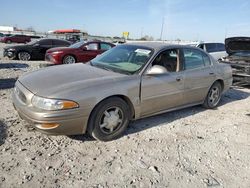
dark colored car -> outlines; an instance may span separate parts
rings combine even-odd
[[[0,42],[7,43],[27,43],[31,41],[31,38],[29,36],[23,35],[14,35],[10,36],[5,36],[0,39]]]
[[[4,37],[4,34],[2,33],[0,33],[0,37]]]
[[[27,61],[32,59],[39,60],[44,60],[46,51],[51,48],[58,47],[66,47],[70,45],[70,42],[64,40],[54,39],[42,39],[40,40],[31,42],[31,43],[25,45],[11,46],[9,47],[4,49],[4,56],[8,57],[11,59],[17,59]]]
[[[229,55],[226,57],[222,58],[222,62],[225,63],[230,64],[233,70],[233,80],[235,85],[250,85],[250,37],[233,37],[225,39],[225,42],[226,50]]]
[[[94,58],[105,51],[110,49],[115,46],[114,44],[106,42],[98,41],[94,41],[88,42],[82,41],[65,48],[57,48],[49,49],[46,53],[45,60],[50,62],[54,64],[70,64],[78,62],[87,62]]]

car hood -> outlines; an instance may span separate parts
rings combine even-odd
[[[249,52],[250,54],[250,37],[232,37],[230,38],[226,38],[225,40],[225,44],[226,52],[230,55],[231,55],[238,52]]]
[[[90,86],[99,85],[115,80],[122,77],[126,77],[128,75],[125,75],[109,71],[94,67],[90,65],[86,65],[82,63],[76,63],[78,64],[67,65],[63,65],[50,67],[29,73],[18,79],[19,82],[31,92],[40,96],[47,97],[54,97],[62,95],[69,92],[90,87]]]

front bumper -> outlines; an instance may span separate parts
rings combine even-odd
[[[55,65],[56,64],[61,64],[60,61],[61,57],[60,59],[59,55],[47,54],[45,56],[45,61],[50,63],[51,64]]]
[[[47,111],[36,109],[32,106],[30,102],[33,94],[18,82],[17,82],[15,87],[19,89],[18,93],[15,88],[12,94],[13,105],[20,117],[25,120],[33,127],[37,130],[44,133],[54,135],[71,135],[84,134],[86,131],[88,118],[81,115],[82,113],[80,109],[76,109],[57,111]],[[41,128],[41,124],[51,124],[52,122],[60,125],[55,128],[49,129],[45,129]]]

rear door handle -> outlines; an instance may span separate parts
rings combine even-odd
[[[210,72],[209,75],[214,75],[214,72]]]

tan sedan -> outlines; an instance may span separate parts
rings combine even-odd
[[[175,45],[167,45],[163,43],[132,43],[118,46],[97,57],[87,64],[80,63],[68,65],[63,65],[45,68],[28,74],[18,79],[15,86],[13,94],[13,103],[20,116],[28,121],[38,130],[50,134],[62,134],[66,135],[83,134],[87,132],[95,138],[99,140],[106,141],[114,139],[122,135],[126,128],[130,120],[134,120],[148,116],[200,104],[207,108],[213,108],[217,106],[223,93],[232,85],[232,71],[230,66],[216,61],[207,53],[199,49],[194,47]]]

